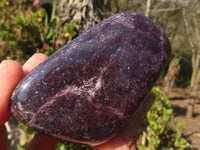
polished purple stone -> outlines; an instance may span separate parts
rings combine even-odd
[[[23,123],[36,130],[61,140],[90,144],[98,144],[110,138],[118,131],[125,126],[127,122],[135,112],[142,101],[151,89],[159,74],[164,67],[170,53],[170,45],[168,40],[159,26],[149,19],[139,13],[123,12],[106,19],[71,42],[56,52],[26,76],[17,86],[12,95],[10,104],[13,115]]]

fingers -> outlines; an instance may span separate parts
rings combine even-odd
[[[22,69],[20,64],[15,61],[10,60],[6,60],[2,62],[0,66],[0,127],[6,122],[11,115],[11,113],[9,109],[9,102],[11,94],[14,89],[19,81],[23,78],[24,74],[23,70]]]
[[[11,60],[6,60],[1,63],[0,68],[0,126],[2,126],[8,119],[11,115],[11,113],[9,109],[9,102],[11,94],[14,89],[18,83],[24,76],[25,73],[25,75],[33,69],[47,58],[47,56],[43,54],[39,53],[34,55],[24,64],[23,69],[22,68],[20,64],[15,61]],[[24,68],[24,72],[23,70]]]
[[[154,102],[155,98],[155,97],[154,93],[151,92],[138,109],[131,120],[129,122],[125,128],[117,135],[111,139],[107,142],[101,145],[96,146],[95,149],[96,150],[136,150],[136,144],[139,131],[140,128],[144,117],[150,109]]]
[[[27,147],[26,150],[55,150],[59,141],[55,139],[48,136],[46,136],[42,134],[38,133],[39,134],[36,134],[34,138],[31,142]]]
[[[3,61],[0,66],[0,147],[6,150],[8,148],[7,135],[6,129],[3,125],[8,119],[11,115],[11,113],[9,109],[9,102],[12,92],[20,80],[32,70],[47,58],[47,56],[43,54],[39,53],[38,54],[34,54],[24,65],[22,70],[21,65],[15,61],[9,60]],[[47,149],[51,150],[56,149],[56,147],[58,143],[58,141],[50,137],[42,135],[43,134],[37,134],[39,135],[35,137],[31,143],[31,149]],[[27,148],[30,149],[30,147]]]
[[[7,150],[8,148],[8,144],[7,133],[6,128],[4,125],[0,127],[0,148],[3,150]]]
[[[48,58],[45,54],[39,53],[37,53],[35,54],[27,60],[25,64],[24,63],[23,68],[25,75],[26,75],[37,66],[42,62]]]
[[[139,108],[136,112],[133,117],[134,120],[138,120],[139,118],[142,122],[144,116],[147,114],[153,104],[155,100],[155,94],[152,92],[151,91],[147,97],[139,107]]]
[[[118,134],[119,135],[117,135],[105,143],[97,146],[95,146],[94,150],[136,150],[136,145],[129,145],[129,143],[127,143],[126,139],[125,139]]]

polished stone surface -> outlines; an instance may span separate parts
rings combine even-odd
[[[134,113],[141,102],[151,89],[159,74],[164,67],[170,53],[170,44],[160,27],[149,19],[138,13],[125,12],[117,14],[103,21],[74,40],[56,52],[30,73],[21,81],[13,92],[10,104],[13,115],[23,123],[36,130],[64,141],[71,141],[89,144],[96,144],[106,140],[111,137],[124,126]]]

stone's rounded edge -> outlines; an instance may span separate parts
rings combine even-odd
[[[42,130],[34,129],[33,127],[27,126],[45,135],[49,136],[58,140],[62,142],[72,142],[74,143],[87,145],[94,146],[100,145],[108,141],[114,137],[114,135],[115,137],[117,133],[114,134],[108,138],[104,139],[105,140],[93,141],[87,141],[71,139],[65,137],[61,137],[56,135],[50,135],[47,133],[46,133]]]

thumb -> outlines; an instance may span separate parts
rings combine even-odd
[[[11,113],[9,109],[9,103],[11,94],[14,89],[19,81],[23,78],[24,74],[24,73],[20,64],[15,61],[10,60],[6,60],[2,62],[0,66],[0,127],[6,122],[11,115]]]

